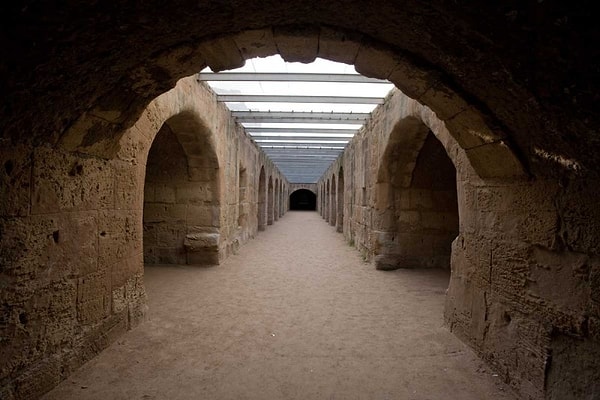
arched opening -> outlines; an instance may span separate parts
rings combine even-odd
[[[325,217],[324,217],[327,222],[329,222],[330,218],[330,183],[329,178],[326,182],[325,190],[324,203]]]
[[[305,189],[299,189],[290,194],[290,210],[315,211],[317,202],[317,197],[312,191]]]
[[[410,118],[400,122],[391,135],[379,171],[377,193],[377,207],[379,211],[379,227],[375,260],[377,268],[387,270],[401,268],[435,268],[450,269],[451,244],[458,234],[459,225],[456,178],[456,170],[445,149],[428,128],[416,119]],[[407,145],[406,137],[412,138],[412,148]]]
[[[274,197],[273,218],[275,222],[279,219],[279,215],[280,195],[280,189],[279,180],[275,178],[274,191]]]
[[[266,228],[267,224],[267,212],[266,210],[267,206],[266,195],[267,197],[266,188],[266,178],[264,166],[260,170],[259,176],[258,193],[258,210],[257,214],[258,220],[258,230],[263,232]]]
[[[344,208],[344,196],[345,192],[344,181],[344,175],[343,168],[340,167],[338,174],[338,183],[337,187],[338,191],[337,202],[337,232],[343,232]]]
[[[204,127],[190,114],[183,113],[172,117],[164,123],[155,137],[149,152],[147,161],[144,192],[143,235],[144,262],[148,264],[218,264],[219,258],[220,220],[219,196],[217,175],[218,163],[216,155]]]
[[[270,176],[268,181],[267,196],[267,225],[272,225],[274,221],[274,189],[272,176]]]
[[[336,226],[337,216],[337,203],[336,182],[336,178],[335,174],[334,174],[331,179],[331,183],[330,214],[330,218],[329,222],[331,226]]]
[[[238,229],[243,230],[247,225],[248,218],[249,212],[249,204],[247,196],[248,189],[247,186],[247,173],[246,169],[240,165],[239,170],[238,185]]]
[[[283,184],[283,181],[281,181],[280,184],[280,190],[279,213],[281,218],[285,212],[285,204],[286,204],[285,200],[287,197],[285,194],[285,188]]]

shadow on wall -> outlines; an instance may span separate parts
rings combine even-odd
[[[195,126],[191,117],[181,113],[165,122],[154,139],[149,153],[146,170],[143,228],[144,263],[149,264],[219,264],[219,241],[220,237],[219,220],[218,188],[216,171],[218,166],[217,157],[208,141],[208,136],[201,135],[193,135],[196,140],[200,141],[201,146],[188,146],[196,152],[191,160],[181,140],[185,133],[193,134],[197,132],[207,134],[199,126]],[[194,168],[189,167],[192,160]]]
[[[312,192],[306,189],[300,189],[293,192],[290,196],[290,210],[316,211],[316,201],[317,203],[316,195]]]

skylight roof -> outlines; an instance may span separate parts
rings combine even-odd
[[[200,79],[205,80],[218,95],[218,99],[226,104],[238,121],[272,160],[291,183],[315,183],[344,149],[346,145],[369,117],[374,108],[381,103],[393,87],[390,82],[361,77],[352,66],[319,59],[310,64],[286,63],[279,55],[265,58],[248,60],[243,68],[214,74],[207,68],[199,74]]]

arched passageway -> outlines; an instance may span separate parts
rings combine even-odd
[[[425,125],[415,119],[410,118],[399,122],[395,129],[391,134],[380,165],[378,189],[378,209],[382,210],[382,217],[379,221],[378,243],[375,260],[378,269],[386,269],[428,267],[450,269],[451,244],[458,234],[459,221],[457,199],[456,170],[442,145]],[[411,149],[406,141],[407,137],[411,138]]]
[[[148,155],[144,192],[143,235],[144,262],[148,264],[219,264],[219,194],[217,177],[218,163],[208,132],[192,114],[183,113],[172,117],[164,123],[154,139]],[[186,147],[193,149],[193,153],[186,154]]]
[[[267,189],[267,225],[272,225],[274,222],[274,204],[275,200],[274,193],[274,187],[273,180],[272,176],[269,176],[268,184]]]
[[[264,166],[260,168],[258,187],[258,230],[263,232],[266,228],[267,224],[267,195],[266,178]]]
[[[311,191],[306,189],[298,189],[291,194],[289,200],[290,210],[308,210],[312,211],[316,210],[317,198],[315,194]]]
[[[248,194],[248,181],[246,168],[240,165],[239,169],[238,186],[238,229],[243,230],[246,226],[248,222],[249,207]]]
[[[330,225],[335,226],[336,226],[337,216],[337,202],[338,204],[336,186],[337,185],[336,178],[335,174],[334,174],[331,179],[331,183],[330,206],[330,217],[329,221]]]
[[[338,182],[337,189],[338,187],[337,204],[337,232],[343,232],[344,216],[344,201],[345,193],[344,174],[343,169],[341,166],[338,172]]]
[[[510,11],[489,3],[472,13],[459,10],[450,2],[401,8],[391,2],[382,3],[382,12],[363,13],[367,2],[323,2],[250,8],[245,2],[233,2],[224,8],[211,3],[200,9],[206,24],[197,24],[196,12],[158,19],[154,16],[180,12],[179,8],[132,7],[124,11],[128,41],[123,42],[121,29],[115,30],[113,9],[90,9],[95,18],[75,17],[74,29],[54,29],[79,12],[68,13],[69,7],[13,9],[16,23],[7,25],[16,49],[23,43],[45,43],[8,60],[2,126],[5,175],[22,171],[2,205],[3,237],[24,245],[24,250],[3,254],[5,265],[32,268],[46,263],[47,250],[28,237],[39,234],[38,218],[48,215],[67,222],[74,212],[100,214],[105,221],[142,209],[135,199],[100,203],[94,199],[114,199],[126,192],[123,182],[137,172],[124,153],[133,142],[120,143],[120,134],[134,122],[149,101],[183,76],[197,72],[206,63],[220,70],[235,67],[248,58],[280,52],[291,61],[309,61],[319,56],[354,64],[367,75],[390,79],[410,97],[428,105],[461,147],[481,179],[501,178],[500,185],[472,188],[461,207],[461,215],[469,214],[460,243],[454,291],[449,291],[448,320],[457,333],[503,369],[503,374],[534,397],[579,391],[591,393],[598,374],[581,354],[598,354],[598,312],[593,312],[598,284],[592,277],[598,246],[597,176],[596,103],[592,86],[596,53],[588,44],[596,43],[597,29],[572,17],[582,15],[578,5],[514,4]],[[97,302],[82,304],[79,293],[88,293],[102,299],[107,271],[92,276],[79,265],[79,250],[61,248],[61,263],[72,265],[73,275],[85,290],[31,274],[27,285],[11,285],[4,293],[13,304],[42,304],[49,295],[67,299],[78,310],[94,308]],[[86,359],[88,351],[58,345],[34,358],[23,357],[25,365],[4,379],[12,385],[47,388],[39,376],[51,376],[50,383],[65,378],[66,372],[55,373],[57,363],[70,366],[70,359]],[[106,314],[97,314],[94,330],[72,313],[60,321],[74,336],[73,343],[103,343],[133,321],[142,320],[100,301]],[[141,239],[128,229],[126,238],[115,251],[97,247],[106,233],[99,224],[81,240],[80,248],[94,248],[93,263],[114,266],[123,264],[122,256],[133,254],[131,264],[141,265]],[[110,166],[95,175],[64,182],[39,171],[64,159]],[[53,204],[40,204],[40,190],[64,186],[66,193],[82,193],[81,201],[73,206],[62,197]],[[33,348],[52,339],[53,331],[32,334],[21,327],[14,313],[7,318],[15,332],[28,332],[20,348]],[[367,220],[367,182],[351,178],[360,202],[350,202],[349,212]],[[564,284],[564,264],[579,272],[581,255],[590,274],[570,274],[571,286]],[[128,309],[145,309],[144,295],[128,298]],[[232,24],[223,23],[222,12],[242,16]],[[90,182],[116,182],[96,191],[89,191]],[[29,310],[39,320],[47,321],[46,308]],[[113,53],[88,51],[93,40],[97,48],[119,48]],[[520,158],[535,178],[525,182]],[[123,281],[134,282],[136,270],[123,272]],[[154,21],[155,40],[149,40],[147,21]],[[574,62],[554,62],[557,53],[554,49]],[[113,294],[131,287],[113,283]],[[40,287],[32,297],[21,288]],[[535,50],[537,65],[525,62]],[[143,294],[142,281],[135,288]],[[455,32],[449,44],[447,32]],[[563,371],[576,379],[565,379]]]
[[[279,180],[277,179],[275,180],[274,189],[274,199],[273,214],[273,218],[275,222],[279,219],[280,195],[280,189]]]

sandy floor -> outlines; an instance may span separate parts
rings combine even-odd
[[[430,399],[515,399],[497,376],[443,326],[442,311],[448,275],[439,271],[405,270],[382,272],[361,260],[360,254],[314,212],[290,212],[218,267],[154,266],[145,268],[150,310],[147,322],[127,334],[47,395],[45,399]]]

